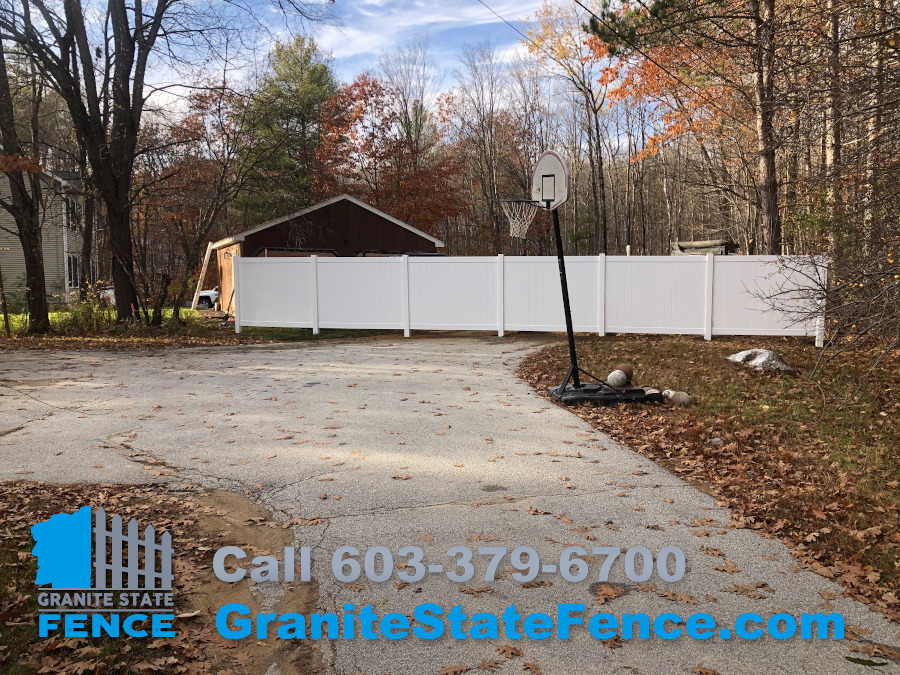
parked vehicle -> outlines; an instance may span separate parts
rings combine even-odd
[[[197,302],[197,309],[201,309],[204,310],[213,308],[219,296],[218,285],[214,289],[208,290],[201,290]]]

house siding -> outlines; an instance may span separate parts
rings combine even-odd
[[[76,228],[65,227],[64,196],[46,184],[46,204],[42,216],[42,243],[47,295],[64,302],[69,299],[67,292],[67,255],[81,256],[82,237]],[[24,296],[25,284],[25,261],[14,218],[4,209],[0,209],[0,264],[7,296],[21,300]],[[5,176],[0,176],[0,193],[7,200],[10,195],[9,181]],[[75,194],[69,193],[69,198],[78,198]]]

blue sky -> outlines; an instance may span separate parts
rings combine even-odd
[[[325,51],[333,53],[336,73],[341,80],[350,82],[357,73],[377,70],[378,58],[382,52],[406,45],[420,35],[428,36],[430,52],[448,80],[464,44],[474,44],[489,41],[502,50],[511,52],[518,49],[519,35],[476,0],[336,0],[334,8],[342,18],[343,26],[318,30],[317,40]],[[485,0],[489,6],[514,25],[534,12],[541,4],[541,0]]]

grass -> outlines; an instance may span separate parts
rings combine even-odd
[[[574,411],[604,432],[672,470],[734,509],[737,524],[784,538],[797,558],[815,571],[843,582],[851,596],[872,604],[894,620],[900,620],[900,490],[900,401],[900,352],[888,356],[878,369],[866,375],[875,355],[861,352],[842,354],[816,368],[821,353],[806,339],[736,338],[707,341],[688,337],[619,336],[579,339],[579,358],[583,367],[603,378],[620,361],[632,363],[638,384],[687,391],[695,401],[693,407],[649,406],[576,407]],[[542,392],[562,378],[569,360],[563,346],[552,346],[529,357],[523,363],[519,374]],[[798,371],[784,374],[759,374],[727,362],[724,357],[752,346],[774,349]]]
[[[7,339],[0,326],[0,351],[16,349],[108,349],[112,350],[254,344],[282,342],[297,342],[347,338],[359,338],[395,334],[400,331],[372,330],[344,330],[322,329],[319,335],[313,335],[311,329],[246,327],[241,334],[235,334],[233,322],[222,323],[222,313],[210,311],[181,310],[181,321],[172,321],[172,308],[164,310],[163,325],[157,328],[140,325],[116,325],[114,313],[91,304],[74,304],[51,313],[51,333],[43,336],[26,335],[27,317],[23,314],[10,314],[12,336]]]

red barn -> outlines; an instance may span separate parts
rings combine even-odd
[[[223,310],[228,307],[233,287],[233,271],[231,261],[234,256],[254,257],[321,256],[412,255],[435,255],[443,253],[443,242],[348,195],[343,195],[216,242],[211,246],[217,256],[219,300]]]

